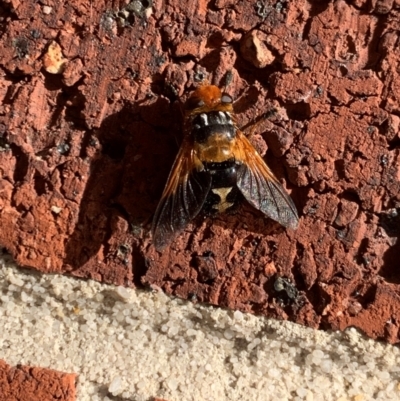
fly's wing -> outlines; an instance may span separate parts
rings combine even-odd
[[[153,243],[157,250],[162,250],[178,233],[182,231],[193,218],[201,211],[211,186],[211,176],[202,170],[202,165],[198,160],[191,144],[186,140],[182,145],[180,150],[176,158],[160,201],[157,208],[153,219],[152,230]]]
[[[234,153],[236,159],[242,163],[237,172],[237,187],[251,205],[262,212],[269,217],[286,227],[294,229],[298,228],[298,214],[296,208],[292,200],[267,165],[242,132],[237,131],[236,141]]]

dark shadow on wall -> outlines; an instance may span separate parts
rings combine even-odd
[[[384,278],[387,281],[391,283],[400,284],[400,268],[399,270],[400,260],[400,209],[392,209],[390,212],[381,214],[379,220],[380,225],[390,237],[394,238],[398,237],[396,243],[389,248],[383,255],[383,264],[378,274]]]
[[[120,285],[140,284],[140,275],[145,273],[145,261],[139,249],[142,242],[143,235],[147,230],[178,148],[176,141],[176,131],[180,129],[179,117],[174,119],[175,111],[167,99],[160,97],[149,105],[134,105],[125,107],[119,112],[106,118],[99,129],[89,132],[84,141],[82,157],[90,160],[90,173],[79,208],[79,214],[73,231],[66,245],[66,255],[65,262],[71,274],[76,276],[90,278]]]
[[[378,274],[384,278],[388,282],[396,284],[400,284],[400,240],[397,239],[396,243],[392,246],[384,253],[383,260],[383,264]]]

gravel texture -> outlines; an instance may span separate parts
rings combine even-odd
[[[0,321],[2,328],[0,335],[0,358],[12,365],[24,364],[78,373],[78,401],[152,400],[155,396],[171,401],[200,400],[290,400],[299,401],[333,400],[337,401],[400,400],[400,353],[398,348],[365,338],[354,329],[330,333],[310,329],[288,322],[283,322],[169,298],[157,289],[148,292],[112,286],[55,275],[43,275],[17,268],[8,256],[2,255],[0,273]]]

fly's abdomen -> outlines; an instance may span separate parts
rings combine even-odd
[[[210,191],[206,199],[204,207],[204,212],[207,214],[223,213],[232,209],[236,206],[238,202],[239,192],[236,185],[237,179],[237,170],[238,164],[232,159],[221,163],[205,163],[206,173],[211,175],[212,179]]]

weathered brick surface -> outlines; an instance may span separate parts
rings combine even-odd
[[[76,400],[76,391],[75,387],[76,375],[36,367],[22,366],[12,367],[0,359],[0,401],[7,401],[72,401]]]
[[[49,1],[43,4],[30,1],[2,3],[0,78],[0,243],[13,253],[19,263],[47,272],[63,272],[116,284],[135,285],[144,282],[181,297],[292,320],[318,328],[359,327],[370,336],[399,342],[400,278],[398,266],[400,219],[399,121],[400,93],[398,37],[400,14],[398,2],[243,1],[189,2],[156,2],[150,9],[132,11],[124,2],[96,3],[73,1],[61,4]],[[269,116],[252,139],[278,177],[290,191],[301,215],[298,231],[287,231],[245,206],[234,215],[196,221],[161,255],[150,246],[149,225],[181,139],[180,110],[175,100],[192,90],[204,76],[214,83],[221,83],[228,70],[234,76],[228,90],[237,100],[235,107],[241,127],[267,112]],[[281,279],[296,290],[276,291],[276,279]],[[198,262],[205,255],[213,261]],[[53,42],[61,46],[61,56]]]

